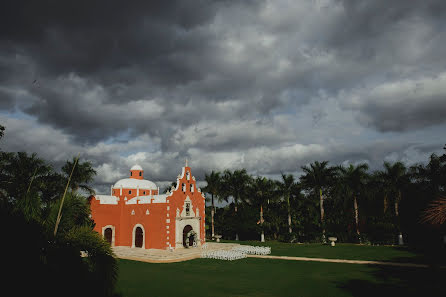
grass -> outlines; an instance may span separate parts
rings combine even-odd
[[[327,244],[297,244],[272,241],[263,243],[256,241],[229,241],[225,240],[224,242],[238,243],[243,244],[259,246],[271,246],[271,255],[284,256],[306,257],[336,259],[359,260],[369,260],[382,261],[399,262],[422,263],[427,263],[431,262],[428,256],[419,254],[409,250],[405,247],[391,246],[378,246],[338,243],[334,248]]]
[[[408,268],[337,263],[323,263],[249,258],[236,261],[226,261],[206,259],[198,259],[184,262],[167,264],[154,264],[124,260],[119,260],[120,273],[119,274],[118,289],[124,297],[143,296],[273,296],[386,296],[444,296],[446,270],[437,268]],[[276,242],[265,243],[272,247],[273,254],[280,255],[352,259],[394,261],[410,260],[417,263],[421,258],[407,250],[391,247],[363,246],[343,244],[333,247],[316,244],[301,245]],[[257,242],[242,242],[246,244],[261,245]]]
[[[445,285],[441,286],[439,275],[427,269],[421,269],[395,268],[349,264],[306,262],[259,259],[250,258],[232,262],[204,259],[198,259],[180,263],[162,264],[154,264],[124,260],[119,260],[120,276],[118,288],[125,297],[137,296],[246,296],[351,296],[414,296],[444,296]]]

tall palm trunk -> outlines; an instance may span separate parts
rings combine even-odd
[[[398,195],[396,200],[395,198],[395,215],[398,219],[399,215],[399,202],[401,198],[401,191],[398,191]]]
[[[398,244],[400,245],[404,245],[404,242],[402,233],[400,228],[399,215],[399,203],[401,199],[402,194],[401,193],[401,189],[400,191],[399,189],[397,198],[395,200],[395,214],[397,221],[399,234],[398,235]]]
[[[238,217],[237,204],[237,200],[239,199],[234,199],[235,209],[235,211],[236,221]],[[238,233],[237,231],[239,230],[236,230],[236,236],[235,240],[238,241],[239,239]],[[238,220],[237,222],[237,227],[238,225]]]
[[[323,243],[326,243],[325,229],[324,218],[324,212],[323,199],[322,190],[321,188],[319,189],[320,203],[321,220],[322,228],[322,239]]]
[[[261,233],[261,242],[265,242],[264,234],[263,225],[263,208],[261,203],[260,208],[260,217]]]
[[[359,212],[357,200],[356,196],[354,196],[354,210],[355,214],[356,232],[360,243],[362,243],[360,235],[359,224]]]
[[[211,238],[214,238],[215,233],[214,232],[214,196],[215,195],[211,194],[211,205],[212,203],[211,208],[211,231],[212,235]]]
[[[289,232],[291,235],[292,231],[292,226],[291,228],[292,223],[291,219],[290,204],[289,194],[288,193],[287,199],[288,215],[288,220]]]

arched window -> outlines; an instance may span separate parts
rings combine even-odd
[[[186,184],[184,183],[182,183],[182,191],[185,192],[186,192]]]
[[[194,192],[194,185],[192,184],[190,184],[190,192]]]
[[[131,192],[133,191],[129,190],[129,194],[133,193]]]
[[[187,170],[186,175],[187,180],[190,180],[190,172],[188,171]]]
[[[140,176],[142,176],[142,172],[140,170],[139,175]]]

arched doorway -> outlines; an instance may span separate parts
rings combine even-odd
[[[144,247],[143,246],[143,238],[144,236],[143,231],[141,227],[136,227],[135,232],[134,246],[140,248]]]
[[[187,234],[194,229],[190,226],[192,225],[186,225],[183,230],[183,246],[187,248],[187,247],[192,246],[193,246],[193,237],[187,238]]]
[[[111,246],[112,244],[113,231],[112,228],[106,228],[104,231],[104,238]]]

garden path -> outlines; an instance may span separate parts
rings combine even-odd
[[[319,258],[301,257],[284,256],[264,255],[248,255],[248,257],[256,258],[271,259],[289,260],[298,261],[313,261],[318,262],[341,263],[355,264],[376,265],[385,265],[390,266],[409,267],[413,267],[426,268],[431,267],[426,264],[404,263],[392,262],[376,261],[356,260],[334,259]],[[442,269],[446,269],[446,266],[441,266]]]

